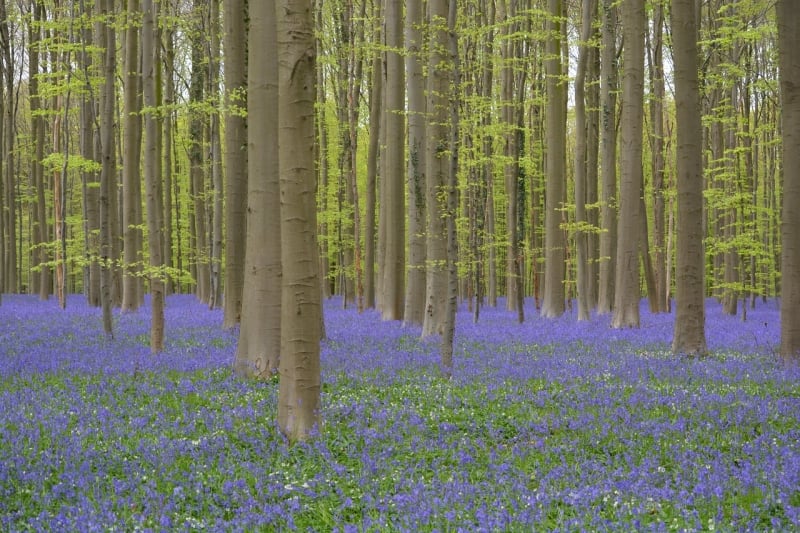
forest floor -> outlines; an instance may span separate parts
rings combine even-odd
[[[464,307],[458,314],[454,373],[449,381],[439,377],[437,343],[418,340],[420,330],[381,320],[375,311],[359,314],[336,298],[325,303],[327,338],[323,343],[322,429],[312,441],[289,447],[275,427],[277,383],[237,380],[230,371],[237,333],[221,331],[222,312],[207,310],[191,296],[171,296],[167,303],[166,352],[153,357],[148,349],[149,308],[115,317],[115,338],[102,335],[100,312],[74,295],[63,312],[55,301],[39,302],[35,297],[6,295],[0,313],[0,531],[444,531],[735,531],[800,529],[800,371],[782,368],[775,353],[779,340],[779,314],[775,301],[759,302],[746,321],[723,315],[719,304],[708,300],[706,328],[710,355],[696,360],[670,354],[673,314],[651,315],[643,304],[641,329],[611,330],[608,315],[577,323],[574,311],[554,320],[539,319],[528,301],[527,322],[521,325],[503,308],[485,308],[477,325]]]

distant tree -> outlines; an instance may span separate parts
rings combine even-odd
[[[781,225],[782,248],[781,261],[781,355],[785,364],[800,364],[800,208],[800,114],[800,62],[797,55],[800,48],[800,19],[797,13],[797,2],[789,0],[777,0],[777,8],[780,78],[783,120],[783,181],[783,201]]]
[[[274,118],[279,114],[278,101],[278,59],[276,53],[276,11],[271,2],[253,2],[249,7],[250,28],[248,38],[248,82],[247,93],[248,127],[247,131],[248,163],[247,225],[241,325],[233,369],[238,376],[266,378],[277,372],[281,350],[281,210],[278,156],[278,123]],[[241,11],[235,15],[243,16]]]
[[[641,237],[641,206],[643,111],[645,6],[643,0],[626,0],[621,7],[624,46],[623,63],[623,101],[620,127],[621,131],[620,164],[621,172],[619,227],[618,234],[614,309],[612,327],[639,327],[640,277],[639,256]]]
[[[672,349],[675,354],[701,355],[706,353],[704,295],[704,254],[702,229],[703,205],[702,134],[698,72],[697,26],[694,0],[672,0],[671,9],[675,86],[677,145],[677,190],[678,212],[677,216],[676,311]]]
[[[279,369],[278,425],[290,441],[305,440],[319,423],[320,398],[320,345],[322,318],[320,281],[318,271],[318,251],[316,233],[315,133],[314,120],[316,89],[316,56],[312,0],[280,0],[276,2],[277,18],[278,93],[279,97],[278,117],[281,214],[281,254],[282,274],[281,355]]]

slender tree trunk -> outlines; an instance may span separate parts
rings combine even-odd
[[[677,149],[677,199],[678,203],[676,257],[676,313],[672,348],[674,353],[700,355],[706,353],[704,296],[705,290],[704,284],[705,258],[702,233],[703,203],[702,133],[698,61],[696,14],[694,0],[672,0],[671,7],[676,105]]]
[[[99,199],[101,282],[100,290],[103,328],[107,336],[113,336],[112,306],[113,260],[115,256],[112,244],[113,190],[116,179],[115,167],[114,120],[116,59],[115,46],[116,39],[113,22],[114,8],[113,0],[99,0],[99,15],[103,22],[96,22],[95,31],[98,36],[96,40],[99,47],[104,50],[103,71],[104,82],[100,90],[100,133],[102,166],[100,178],[100,195]]]
[[[616,3],[611,0],[602,0],[603,11],[600,89],[600,100],[602,112],[601,121],[601,151],[600,156],[602,173],[601,210],[601,231],[599,241],[599,252],[598,313],[605,314],[612,312],[615,294],[617,231],[617,203],[616,108],[617,79],[616,40],[617,10]]]
[[[641,207],[640,194],[642,179],[643,86],[645,13],[644,0],[626,0],[622,5],[622,20],[624,45],[623,64],[623,103],[621,119],[621,172],[619,228],[617,250],[616,290],[612,326],[618,328],[639,326],[640,279],[639,256],[641,237]]]
[[[194,213],[193,219],[194,227],[194,262],[196,270],[196,295],[201,302],[209,304],[211,296],[210,252],[207,219],[206,190],[206,178],[204,150],[205,140],[204,134],[206,119],[205,113],[199,109],[195,109],[190,112],[189,123],[189,167]],[[192,41],[191,50],[192,62],[189,92],[190,103],[198,105],[203,101],[208,73],[208,67],[204,60],[205,18],[206,3],[201,0],[193,0],[193,13],[197,32]]]
[[[563,11],[561,0],[548,0],[549,14],[547,25],[549,33],[546,45],[546,57],[545,61],[547,104],[546,128],[547,140],[546,166],[547,176],[545,207],[545,284],[541,315],[548,318],[558,317],[565,312],[565,268],[566,246],[563,229],[561,229],[563,204],[566,192],[566,118],[564,114],[565,84],[562,78],[562,66],[561,19]]]
[[[47,220],[47,207],[45,195],[45,186],[44,169],[42,162],[44,157],[45,131],[44,119],[38,112],[41,108],[41,97],[39,91],[39,45],[41,33],[41,23],[44,16],[44,6],[40,0],[31,0],[31,9],[33,13],[33,22],[30,26],[29,33],[30,50],[29,55],[29,90],[30,96],[29,103],[31,114],[31,137],[33,142],[32,181],[36,197],[34,210],[32,215],[35,219],[33,225],[33,243],[36,248],[34,253],[39,270],[37,287],[40,300],[48,300],[52,285],[51,270],[47,264],[49,260],[47,249],[44,244],[50,241]],[[93,264],[97,265],[96,259]]]
[[[383,77],[383,68],[382,53],[375,52],[373,57],[372,64],[370,95],[369,139],[367,165],[367,177],[365,207],[365,308],[376,308],[376,277],[375,273],[376,253],[376,200],[378,165],[378,158],[381,136]],[[374,2],[374,16],[377,21],[381,21],[381,2]],[[380,30],[381,24],[376,23],[373,36],[378,43],[381,39]]]
[[[441,367],[443,375],[448,378],[452,376],[455,327],[457,304],[457,277],[456,262],[457,258],[456,239],[456,219],[458,203],[457,198],[457,177],[460,136],[459,119],[459,95],[461,90],[460,77],[460,66],[458,36],[456,32],[457,2],[450,0],[448,7],[449,60],[452,67],[450,94],[450,115],[451,129],[449,145],[450,159],[450,166],[447,181],[446,221],[447,275],[447,308],[443,327],[441,357]]]
[[[797,3],[789,0],[777,0],[777,11],[781,94],[783,119],[783,205],[781,223],[782,250],[781,257],[781,355],[784,363],[796,365],[800,362],[800,279],[800,211],[797,207],[800,203],[800,64],[797,53],[800,48],[800,20],[797,16]]]
[[[16,91],[15,64],[12,58],[12,47],[8,16],[6,8],[6,0],[1,0],[0,5],[0,48],[2,48],[2,57],[5,87],[5,111],[3,119],[5,123],[5,134],[3,150],[5,169],[5,178],[4,182],[6,203],[3,214],[6,218],[5,225],[5,235],[0,237],[5,239],[6,264],[5,269],[4,284],[6,292],[20,292],[20,283],[18,273],[17,238],[17,214],[16,185],[17,181],[15,143],[17,133],[15,120],[18,104],[15,100]]]
[[[209,27],[209,85],[208,94],[214,108],[210,115],[209,134],[211,177],[211,193],[210,262],[209,266],[210,278],[209,308],[214,309],[222,306],[223,291],[222,275],[223,247],[223,170],[220,113],[218,106],[220,102],[219,87],[220,63],[219,65],[220,48],[219,33],[220,29],[219,0],[212,0],[210,4]]]
[[[281,205],[281,255],[283,268],[280,379],[278,405],[278,425],[290,441],[305,440],[319,423],[320,397],[320,342],[321,308],[317,258],[314,156],[314,108],[316,91],[315,54],[312,2],[308,0],[280,0],[278,4],[277,33],[279,116],[278,125],[281,142],[279,154]]]
[[[665,194],[667,190],[665,175],[664,147],[665,143],[663,107],[665,88],[663,65],[663,40],[664,4],[658,1],[653,9],[653,37],[649,48],[650,82],[652,97],[650,101],[651,145],[651,159],[653,182],[653,222],[654,252],[653,256],[655,292],[651,300],[655,305],[652,310],[656,312],[666,312],[669,308],[669,299],[666,281],[666,258],[668,251],[665,246],[666,223],[665,210]]]
[[[425,189],[426,185],[425,164],[426,109],[425,92],[425,81],[423,71],[423,42],[422,25],[424,20],[422,0],[407,0],[405,30],[407,54],[405,59],[408,111],[408,155],[407,159],[408,237],[408,259],[404,317],[404,323],[420,325],[424,322],[426,274],[426,241],[425,230],[426,220]]]
[[[588,223],[586,205],[588,201],[587,190],[588,186],[587,167],[588,159],[587,154],[588,134],[585,85],[589,51],[589,41],[592,30],[593,14],[596,10],[596,6],[592,0],[587,0],[582,3],[581,39],[575,81],[575,131],[576,139],[574,161],[575,222],[577,227],[575,234],[576,248],[577,272],[576,276],[578,308],[578,320],[590,320],[590,305],[589,292],[591,284],[588,243],[588,236],[584,228]]]
[[[241,327],[234,365],[235,374],[245,377],[268,378],[277,371],[281,352],[281,240],[274,237],[281,234],[281,190],[279,180],[278,151],[278,123],[273,119],[279,115],[278,100],[278,59],[275,53],[277,25],[275,7],[272,3],[253,2],[249,7],[250,11],[247,105],[249,118],[247,131],[248,161],[247,229]]]
[[[163,42],[165,75],[163,77],[164,106],[163,117],[163,173],[164,179],[163,190],[164,194],[163,235],[164,250],[163,257],[165,267],[170,268],[174,267],[173,256],[173,214],[178,210],[173,208],[173,189],[175,182],[173,175],[174,171],[173,156],[173,130],[174,126],[172,106],[175,102],[174,75],[174,32],[170,29],[166,29]],[[170,294],[176,290],[173,279],[168,276],[165,281],[165,293]],[[234,210],[234,206],[228,208]]]

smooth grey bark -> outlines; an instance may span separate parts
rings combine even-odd
[[[626,0],[621,7],[624,46],[623,55],[623,102],[620,129],[620,167],[621,173],[619,226],[618,230],[614,310],[612,324],[613,328],[639,327],[640,279],[639,256],[641,237],[641,204],[640,195],[642,179],[642,154],[644,75],[644,49],[645,11],[644,0]]]
[[[702,133],[700,96],[698,73],[697,26],[694,0],[672,0],[671,9],[676,107],[677,173],[676,282],[676,311],[672,349],[675,354],[703,355],[706,351],[704,294],[705,295],[704,265],[705,253],[702,234],[703,204]]]
[[[601,148],[600,152],[601,172],[601,231],[599,239],[598,298],[597,312],[603,314],[612,313],[615,294],[618,195],[617,190],[617,157],[616,153],[617,137],[616,127],[617,121],[616,105],[617,79],[616,40],[617,10],[616,3],[612,0],[602,0],[602,39],[600,89],[601,116],[600,135]]]
[[[581,20],[581,36],[574,88],[575,98],[575,134],[576,138],[574,160],[574,178],[575,220],[577,227],[575,234],[576,262],[577,271],[576,276],[578,308],[578,320],[590,320],[590,270],[588,234],[584,227],[589,224],[586,206],[588,199],[587,191],[588,185],[588,133],[586,101],[586,75],[588,67],[589,45],[592,30],[593,14],[596,10],[596,5],[593,0],[586,0],[582,3]]]
[[[157,5],[151,0],[142,0],[142,81],[144,112],[144,174],[146,190],[149,265],[150,269],[148,276],[150,282],[151,304],[151,319],[150,342],[151,352],[156,354],[164,350],[164,330],[165,284],[162,272],[163,263],[162,222],[163,209],[162,182],[159,149],[161,140],[158,121],[154,115],[158,104],[156,96],[158,48],[156,44],[157,35]]]
[[[425,150],[426,120],[425,81],[423,71],[423,44],[422,25],[424,18],[421,0],[408,0],[406,8],[405,39],[407,52],[405,60],[408,112],[407,200],[408,218],[407,238],[408,246],[407,277],[403,320],[405,324],[421,325],[424,321],[426,272],[425,267],[426,255],[425,218],[426,214],[425,195]]]
[[[123,152],[122,167],[123,207],[122,212],[123,234],[123,277],[122,312],[129,312],[138,309],[142,296],[140,278],[142,270],[142,249],[143,237],[140,225],[142,221],[141,174],[140,170],[142,129],[140,90],[141,85],[139,37],[140,25],[138,4],[138,0],[127,0],[125,11],[126,21],[124,54],[123,91]]]
[[[404,311],[405,279],[405,145],[405,127],[403,113],[405,109],[405,73],[404,59],[400,51],[403,46],[403,31],[404,21],[401,2],[387,0],[384,12],[386,24],[386,95],[384,123],[388,142],[385,149],[385,172],[381,177],[384,182],[386,202],[381,204],[386,223],[386,233],[385,256],[382,273],[383,279],[382,284],[381,315],[384,320],[402,320]]]
[[[249,5],[250,26],[248,38],[250,57],[248,61],[247,90],[248,127],[247,132],[248,167],[247,224],[241,325],[234,363],[234,372],[242,377],[268,378],[277,371],[281,352],[281,273],[281,212],[278,149],[278,124],[275,118],[279,113],[278,102],[278,63],[276,53],[276,14],[274,6],[268,3],[255,2]]]
[[[320,344],[322,317],[321,296],[318,272],[316,226],[315,140],[314,123],[316,88],[316,57],[312,0],[278,0],[277,5],[278,106],[279,160],[281,208],[281,255],[282,271],[281,356],[279,367],[278,422],[280,430],[291,441],[306,440],[319,425],[320,405]]]
[[[450,65],[447,50],[449,40],[447,24],[449,0],[430,0],[429,5],[429,50],[426,109],[427,107],[428,125],[426,135],[426,205],[427,209],[426,288],[425,316],[423,322],[422,337],[443,334],[447,307],[447,256],[445,219],[446,211],[446,201],[442,196],[449,170],[448,154],[450,137],[449,108]]]
[[[547,144],[546,153],[546,166],[547,178],[545,194],[545,269],[544,292],[541,315],[547,318],[554,318],[562,315],[565,310],[565,274],[566,240],[561,226],[562,218],[562,209],[566,191],[566,118],[564,111],[566,92],[565,82],[561,78],[563,73],[562,62],[562,33],[561,24],[563,8],[560,0],[548,0],[549,15],[547,25],[549,35],[546,42],[545,53],[546,92],[547,96],[546,125]]]
[[[777,0],[777,8],[780,78],[783,119],[783,204],[781,222],[782,251],[781,256],[781,356],[785,364],[797,365],[800,361],[800,299],[800,211],[797,207],[800,203],[800,55],[800,20],[797,15],[797,3],[789,0]]]
[[[230,328],[240,322],[243,296],[247,193],[247,122],[242,108],[246,106],[246,37],[245,18],[248,1],[243,0],[227,0],[223,3],[224,11],[223,19],[224,29],[223,43],[225,58],[225,142],[224,146],[225,190],[225,263],[223,328]]]

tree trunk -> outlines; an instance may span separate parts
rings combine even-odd
[[[386,245],[383,272],[381,315],[384,320],[402,320],[404,310],[405,278],[405,153],[403,112],[405,108],[405,85],[404,60],[400,51],[403,46],[403,24],[402,4],[396,1],[388,0],[385,9],[387,54],[386,59],[386,114],[384,120],[388,142],[384,153],[386,160],[384,168],[386,172],[382,177],[385,183],[386,202],[380,206],[385,215],[386,229]]]
[[[209,95],[213,108],[211,112],[209,130],[209,139],[211,158],[211,206],[210,251],[210,290],[209,308],[214,309],[222,306],[223,291],[222,275],[223,247],[223,175],[222,146],[220,126],[219,95],[220,56],[219,27],[219,0],[211,0],[210,5],[209,25],[210,29],[209,80]]]
[[[622,20],[624,45],[623,66],[623,104],[621,118],[621,173],[619,227],[617,247],[617,269],[616,273],[614,311],[612,326],[618,328],[639,326],[640,281],[639,259],[641,228],[641,211],[640,194],[642,179],[643,82],[645,14],[644,0],[626,0],[622,5]]]
[[[241,110],[246,104],[246,38],[245,23],[247,4],[246,0],[225,0],[224,5],[225,95],[226,108],[225,125],[225,247],[224,311],[223,328],[231,328],[241,320],[244,271],[247,189],[247,121]]]
[[[147,111],[144,115],[145,140],[144,167],[146,194],[149,262],[150,270],[149,274],[151,299],[151,327],[150,344],[152,353],[160,353],[164,347],[164,308],[165,300],[164,279],[162,274],[163,260],[162,225],[163,203],[158,145],[160,144],[159,125],[154,113],[158,103],[156,97],[156,69],[158,55],[156,43],[157,33],[157,21],[156,4],[151,0],[142,0],[142,71],[143,105]]]
[[[452,67],[450,90],[450,112],[451,132],[449,145],[450,159],[450,164],[447,182],[446,219],[447,279],[447,307],[443,330],[441,356],[441,367],[443,375],[447,378],[451,378],[453,366],[453,356],[457,302],[457,275],[456,262],[457,258],[456,239],[456,220],[458,203],[457,198],[457,178],[460,135],[459,120],[459,95],[461,90],[460,77],[460,67],[458,37],[456,32],[457,2],[450,0],[448,7],[449,60]]]
[[[143,238],[140,224],[142,219],[141,178],[140,168],[141,152],[141,128],[142,122],[139,95],[141,89],[139,35],[139,19],[133,15],[138,11],[138,0],[127,0],[124,57],[123,157],[122,165],[123,195],[123,208],[122,212],[124,245],[123,250],[124,269],[122,303],[122,312],[134,311],[138,309],[141,298],[139,277],[142,271],[142,246]]]
[[[702,231],[703,203],[702,132],[698,69],[697,32],[694,0],[672,0],[671,7],[675,77],[677,144],[677,200],[678,204],[676,256],[676,313],[672,348],[674,353],[700,355],[706,353],[704,297],[704,285],[705,257]]]
[[[245,377],[268,378],[277,371],[280,362],[281,340],[281,241],[274,236],[281,234],[281,192],[278,161],[278,124],[273,118],[278,115],[278,60],[274,52],[276,45],[276,11],[271,3],[254,2],[249,7],[250,15],[247,101],[248,117],[247,141],[248,145],[248,186],[247,229],[241,326],[234,365],[235,374]]]
[[[163,78],[164,106],[162,127],[163,131],[163,174],[164,178],[163,191],[164,195],[163,234],[164,251],[163,256],[165,267],[170,268],[174,267],[173,256],[173,216],[178,210],[173,208],[173,198],[177,199],[177,195],[173,195],[173,188],[176,182],[173,176],[174,169],[173,156],[174,145],[173,140],[173,130],[174,124],[172,107],[175,103],[174,74],[174,31],[166,28],[164,35],[164,64],[166,72]],[[170,294],[176,290],[172,277],[167,276],[165,283],[165,293]],[[235,209],[231,205],[228,209]]]
[[[106,336],[113,336],[112,303],[113,266],[112,262],[115,257],[112,242],[112,226],[114,185],[116,181],[115,164],[114,126],[115,112],[116,39],[113,21],[114,9],[114,0],[99,0],[99,17],[105,22],[97,22],[95,28],[97,46],[104,50],[103,71],[104,82],[100,90],[100,133],[102,166],[100,178],[100,196],[99,201],[101,280],[100,290],[103,328]]]
[[[426,107],[423,68],[423,41],[422,26],[424,19],[421,0],[407,0],[405,31],[407,55],[405,59],[408,111],[408,163],[407,167],[408,229],[408,259],[404,317],[404,323],[420,325],[424,322],[426,275],[426,243],[425,230],[426,220],[425,189],[426,185],[425,165]]]
[[[592,30],[593,14],[596,10],[596,6],[592,0],[587,0],[582,3],[581,37],[575,82],[575,144],[574,167],[575,223],[577,228],[575,233],[577,269],[576,279],[579,321],[590,319],[590,266],[588,244],[588,235],[584,228],[588,225],[586,205],[588,201],[588,159],[587,155],[588,134],[585,85],[589,50],[589,41]]]
[[[29,28],[29,40],[30,44],[29,59],[29,90],[30,96],[29,103],[31,114],[31,137],[33,142],[32,181],[36,197],[33,213],[33,244],[36,248],[34,254],[34,262],[38,264],[39,270],[37,285],[40,300],[48,300],[52,285],[51,270],[47,264],[49,260],[48,252],[44,244],[50,241],[47,220],[47,208],[45,194],[45,187],[44,168],[41,162],[44,158],[45,128],[44,118],[37,112],[41,109],[41,97],[39,93],[39,45],[41,38],[40,24],[44,16],[44,5],[38,0],[31,0],[31,9],[33,13],[33,22]],[[98,265],[96,258],[98,251],[95,246],[93,265]]]
[[[652,97],[650,101],[651,145],[651,153],[653,201],[653,222],[654,252],[653,256],[655,292],[651,300],[654,305],[651,310],[655,312],[666,312],[669,308],[669,297],[666,282],[666,258],[668,251],[665,246],[666,223],[665,210],[665,193],[667,189],[665,177],[664,147],[665,143],[663,107],[665,88],[663,65],[663,40],[664,6],[660,1],[654,6],[653,21],[653,36],[649,48],[650,82]]]
[[[599,250],[598,314],[612,313],[615,296],[617,231],[617,203],[616,109],[617,79],[616,42],[617,8],[614,0],[602,0],[603,11],[600,89],[600,97],[602,112],[600,132],[601,136],[601,151],[600,155],[602,188],[601,193],[601,231],[599,239]]]
[[[781,224],[782,251],[781,256],[782,287],[781,296],[781,355],[784,363],[796,365],[800,362],[800,279],[800,211],[797,207],[800,203],[800,63],[796,52],[800,49],[800,20],[797,16],[797,3],[786,0],[778,0],[777,9],[781,94],[783,118],[783,204]]]
[[[210,252],[208,240],[206,194],[206,177],[204,152],[205,138],[204,134],[206,122],[205,112],[200,109],[192,109],[189,115],[189,167],[194,213],[193,219],[194,227],[194,261],[196,272],[196,295],[201,302],[208,304],[211,296],[209,256]],[[199,106],[203,102],[208,72],[208,67],[205,61],[204,29],[206,2],[199,0],[193,0],[193,14],[195,21],[197,35],[192,39],[191,50],[192,61],[189,94],[190,103]]]
[[[449,42],[446,23],[448,15],[448,0],[430,0],[429,5],[429,32],[430,36],[426,106],[428,119],[426,138],[426,206],[428,210],[426,255],[427,259],[425,316],[423,322],[422,337],[443,334],[446,319],[448,282],[447,273],[447,251],[445,226],[446,200],[442,197],[449,168],[448,148],[450,140],[449,108],[448,101],[451,66],[446,52]]]
[[[547,105],[546,126],[547,141],[546,160],[547,180],[545,194],[545,282],[541,316],[548,318],[560,317],[565,312],[565,271],[566,243],[562,227],[562,209],[566,191],[566,118],[564,114],[564,104],[566,93],[565,83],[562,79],[562,39],[561,20],[563,9],[561,0],[548,0],[549,14],[547,25],[549,36],[546,43],[546,57],[545,62]]]
[[[279,113],[279,137],[281,141],[279,152],[281,215],[281,253],[283,272],[280,378],[278,405],[278,425],[290,441],[304,440],[309,437],[319,423],[320,397],[320,344],[321,306],[317,259],[314,154],[315,70],[316,62],[312,2],[308,0],[282,0],[278,2],[277,35]]]
[[[378,166],[378,158],[381,135],[383,80],[383,68],[382,53],[374,52],[372,63],[370,94],[369,138],[367,166],[367,180],[365,204],[365,308],[376,308],[376,277],[375,273],[376,253],[375,246],[376,242],[376,201]],[[374,2],[374,16],[376,20],[381,21],[381,2]],[[376,23],[374,31],[374,38],[378,43],[381,39],[380,32],[381,23]]]

